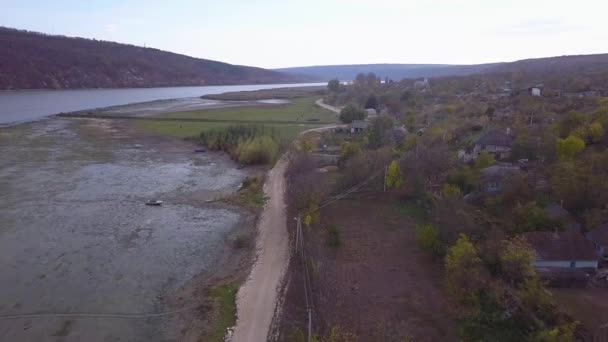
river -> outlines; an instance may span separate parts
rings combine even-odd
[[[107,89],[48,90],[0,91],[0,126],[37,120],[53,114],[89,109],[168,99],[195,97],[211,94],[219,94],[227,92],[248,91],[263,89],[324,85],[322,83],[309,83],[305,84],[274,84],[252,85],[214,86],[188,87],[141,88]]]

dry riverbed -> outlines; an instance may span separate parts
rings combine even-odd
[[[212,334],[214,304],[209,299],[211,286],[242,280],[251,263],[251,248],[235,248],[234,239],[240,235],[252,240],[255,228],[255,212],[208,200],[233,193],[242,180],[253,171],[240,169],[226,156],[210,153],[194,154],[194,145],[178,139],[152,136],[135,129],[133,124],[122,121],[55,118],[0,130],[0,281],[0,332],[0,341],[146,341],[198,340],[200,336]],[[147,199],[164,200],[163,207],[144,206]],[[35,318],[29,314],[45,314]]]

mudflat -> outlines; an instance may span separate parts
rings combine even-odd
[[[0,317],[41,314],[46,316],[0,319],[0,341],[153,341],[181,340],[187,331],[177,331],[170,326],[176,321],[175,315],[141,317],[136,315],[156,314],[187,308],[179,314],[180,324],[201,313],[196,298],[175,298],[196,279],[198,285],[215,276],[230,251],[229,236],[245,226],[252,226],[252,218],[238,208],[205,202],[234,191],[247,174],[224,155],[211,153],[195,154],[193,145],[179,139],[148,136],[120,121],[64,119],[56,118],[0,130],[0,284]],[[160,199],[164,204],[159,207],[145,206],[145,200]],[[80,314],[84,316],[66,316],[62,314]]]

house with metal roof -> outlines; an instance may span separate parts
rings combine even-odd
[[[508,127],[505,131],[497,130],[493,130],[488,132],[479,138],[475,143],[473,151],[474,159],[482,152],[490,153],[495,155],[497,159],[504,159],[509,157],[516,138],[511,133],[511,131]]]
[[[357,133],[365,131],[368,128],[369,122],[361,120],[354,120],[351,124],[351,133]]]
[[[593,270],[597,269],[598,263],[595,245],[581,234],[576,232],[530,232],[523,235],[537,254],[533,265],[538,269],[567,268],[574,269],[586,269]]]

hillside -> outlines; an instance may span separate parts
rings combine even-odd
[[[374,73],[383,79],[387,77],[397,81],[406,78],[433,77],[452,76],[463,76],[481,72],[497,65],[496,64],[462,65],[424,64],[361,64],[359,65],[336,65],[316,66],[273,69],[276,71],[287,73],[293,75],[303,75],[317,78],[323,80],[327,80],[337,78],[341,80],[353,80],[360,73]]]
[[[185,86],[295,82],[295,77],[277,72],[259,68],[240,66],[214,61],[189,57],[156,49],[96,40],[49,35],[0,27],[0,89],[51,89],[74,88],[139,87]]]
[[[374,73],[382,79],[386,77],[395,80],[400,80],[406,78],[464,76],[476,74],[503,74],[520,73],[530,79],[539,78],[545,78],[553,73],[560,73],[561,75],[599,77],[608,77],[608,54],[596,54],[592,55],[563,56],[522,60],[511,62],[489,64],[467,65],[419,64],[375,64],[319,66],[284,68],[274,70],[294,75],[307,76],[325,80],[337,78],[341,80],[352,80],[360,73]]]

